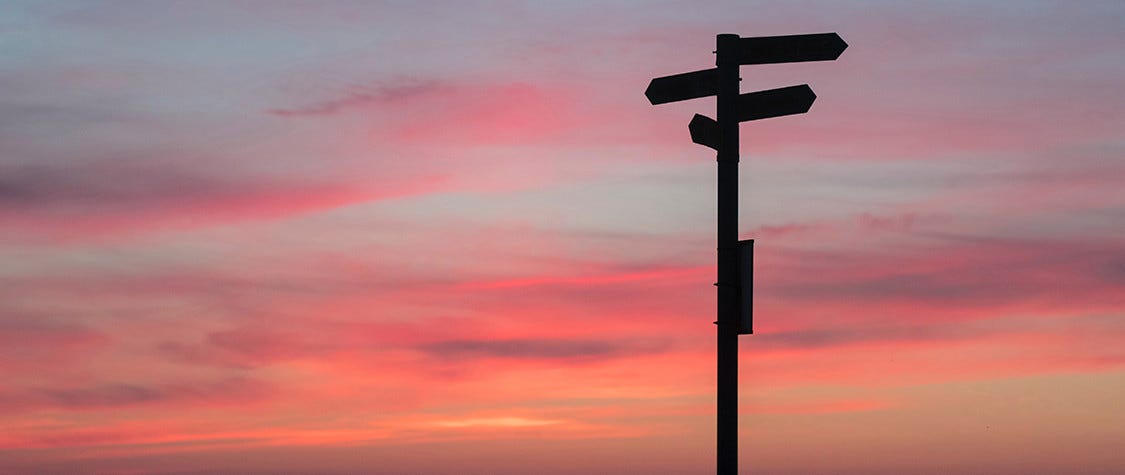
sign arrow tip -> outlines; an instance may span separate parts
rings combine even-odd
[[[648,99],[651,105],[655,105],[659,104],[654,96],[654,86],[655,80],[650,80],[650,82],[644,93],[646,98]]]
[[[833,45],[832,46],[833,50],[836,51],[835,57],[832,59],[834,60],[840,56],[845,49],[849,46],[839,35],[839,34],[834,32],[832,40]]]

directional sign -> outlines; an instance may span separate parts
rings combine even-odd
[[[655,105],[715,95],[717,95],[718,71],[715,67],[707,70],[703,70],[652,79],[645,93],[651,104]]]
[[[740,94],[740,65],[835,60],[849,46],[835,33],[745,38],[735,34],[716,35],[715,68],[652,79],[644,94],[653,105],[716,95],[716,119],[696,114],[689,123],[692,142],[715,149],[717,168],[717,264],[716,268],[717,326],[716,366],[717,372],[716,403],[716,475],[738,475],[738,444],[739,380],[738,334],[753,334],[753,240],[738,241],[739,195],[739,122],[806,113],[817,97],[808,85],[802,85]]]
[[[809,110],[816,97],[809,85],[801,85],[742,94],[738,98],[738,116],[740,122],[788,115],[805,113]]]
[[[759,37],[749,37],[739,38],[739,65],[833,60],[837,59],[848,46],[837,33],[822,33],[817,34]]]
[[[742,94],[738,98],[738,117],[740,122],[804,113],[809,110],[816,97],[809,85],[801,85]],[[717,150],[719,141],[719,124],[711,118],[696,113],[688,125],[691,136],[693,142]]]
[[[713,149],[718,150],[719,136],[719,127],[717,122],[710,118],[696,113],[689,124],[689,129],[693,143],[703,145]]]

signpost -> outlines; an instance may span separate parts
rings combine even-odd
[[[716,121],[697,113],[688,125],[692,141],[716,150],[718,166],[717,219],[717,409],[717,440],[716,469],[718,475],[737,475],[738,462],[738,334],[752,334],[751,284],[753,240],[738,242],[738,201],[739,122],[804,113],[808,111],[816,97],[807,84],[739,95],[739,65],[835,60],[848,45],[835,33],[818,34],[743,38],[733,34],[719,34],[716,39],[716,68],[656,78],[651,81],[644,94],[653,105],[716,95]]]

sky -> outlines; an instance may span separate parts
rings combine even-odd
[[[700,474],[714,471],[715,354],[714,151],[691,143],[686,124],[696,112],[714,116],[713,98],[652,107],[642,94],[651,78],[712,67],[716,33],[758,36],[837,31],[850,46],[838,61],[742,67],[742,92],[809,83],[818,98],[808,114],[742,124],[740,237],[756,239],[755,334],[740,337],[740,459],[743,474],[1123,473],[1125,438],[1125,170],[1125,3],[1117,1],[865,1],[424,2],[256,1],[0,1],[0,474],[73,473]]]

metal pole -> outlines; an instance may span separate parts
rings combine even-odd
[[[716,63],[718,71],[717,114],[720,136],[717,158],[717,401],[717,475],[738,475],[738,316],[739,298],[738,265],[738,163],[739,159],[738,114],[739,78],[738,35],[732,34],[717,34]]]

